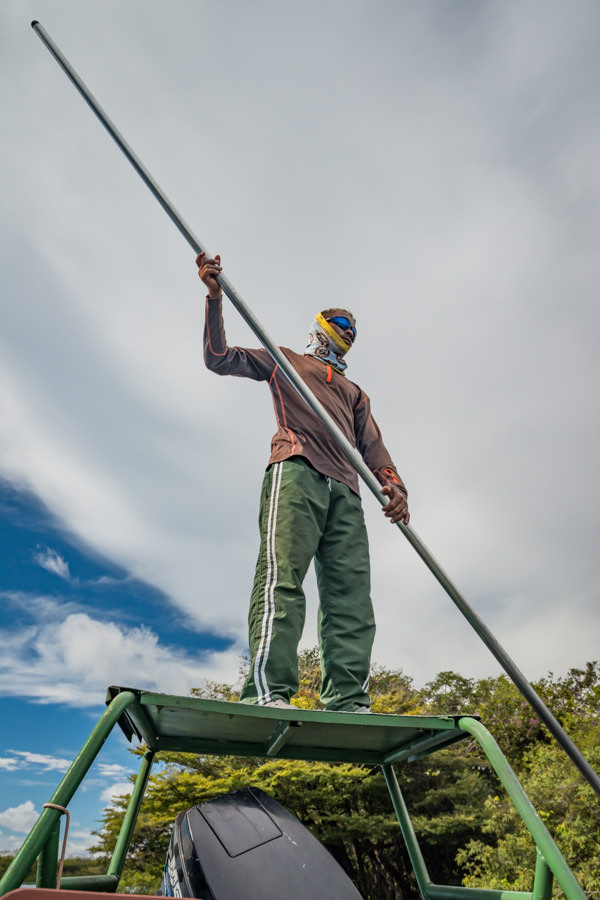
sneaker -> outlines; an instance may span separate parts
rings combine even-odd
[[[290,709],[296,709],[293,705],[286,702],[282,698],[278,698],[268,702],[263,705],[266,707],[270,707]]]
[[[351,710],[351,712],[361,714],[370,714],[371,712],[370,708],[365,706],[358,706]]]

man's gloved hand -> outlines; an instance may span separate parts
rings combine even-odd
[[[389,518],[393,524],[403,520],[404,525],[409,525],[410,515],[406,497],[397,485],[389,484],[382,488],[382,493],[390,497],[388,502],[383,508],[384,515]]]

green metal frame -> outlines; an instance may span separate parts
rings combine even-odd
[[[382,769],[423,900],[550,900],[554,877],[568,900],[587,900],[584,893],[492,736],[476,717],[461,716],[426,717],[332,713],[310,710],[268,708],[151,693],[130,688],[110,687],[107,696],[107,708],[49,802],[66,808],[115,725],[119,725],[129,740],[136,738],[147,745],[106,875],[61,878],[61,889],[116,893],[156,752],[169,750],[206,754],[280,758],[375,765]],[[478,742],[529,830],[537,850],[532,892],[502,891],[433,884],[429,875],[393,766],[396,762],[411,761],[447,747],[469,735]],[[61,810],[45,808],[0,882],[0,896],[19,888],[37,858],[37,888],[55,888],[57,879],[57,862]]]

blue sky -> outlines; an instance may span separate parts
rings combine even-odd
[[[348,359],[348,375],[369,393],[384,439],[409,489],[413,527],[525,674],[534,679],[597,659],[600,633],[597,563],[600,526],[599,303],[600,159],[600,8],[540,0],[531,3],[333,0],[283,4],[277,0],[177,0],[4,0],[0,6],[0,193],[0,475],[3,501],[0,603],[3,652],[0,679],[3,726],[0,849],[10,849],[23,837],[14,824],[32,817],[100,711],[107,685],[116,681],[183,694],[206,679],[233,682],[246,646],[247,605],[257,548],[257,504],[274,421],[265,385],[210,375],[201,361],[203,295],[190,250],[29,27],[38,18],[208,249],[221,254],[227,274],[278,344],[302,350],[315,312],[342,300],[357,316],[358,338]],[[365,498],[378,629],[373,658],[424,683],[446,668],[476,677],[498,674],[498,665],[370,496]],[[78,820],[85,835],[124,769],[99,770]],[[316,601],[312,574],[308,580],[305,647],[316,644]],[[232,309],[224,311],[230,343],[257,345]],[[120,739],[108,750],[108,766],[129,766]]]
[[[119,684],[162,684],[161,673],[166,665],[189,689],[196,659],[208,651],[224,651],[228,643],[220,637],[184,628],[181,616],[160,591],[128,575],[123,569],[80,543],[35,495],[4,480],[0,482],[0,568],[2,616],[0,630],[3,649],[3,678],[0,714],[2,745],[0,752],[0,841],[3,852],[18,847],[103,711],[103,694],[108,683],[93,672],[95,655],[108,655]],[[115,731],[107,742],[72,805],[71,852],[83,852],[91,845],[90,829],[98,825],[99,812],[137,769],[121,731]],[[156,676],[148,674],[158,661]],[[156,643],[161,642],[157,660]]]

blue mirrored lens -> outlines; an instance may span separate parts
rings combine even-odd
[[[327,320],[336,324],[344,330],[350,329],[354,338],[356,335],[356,329],[346,317],[336,316]]]

